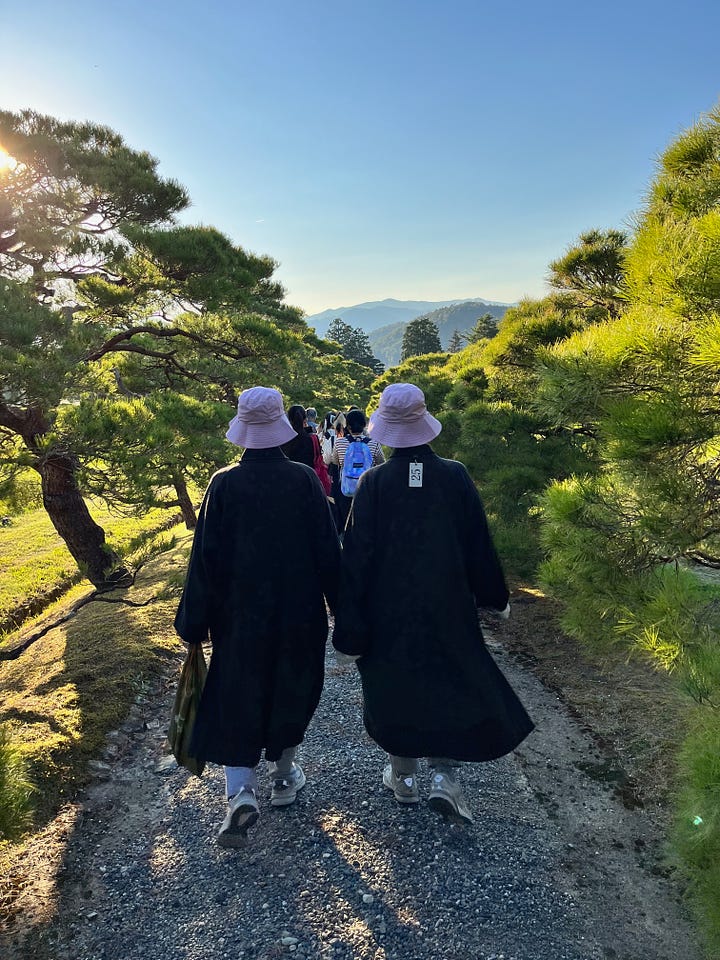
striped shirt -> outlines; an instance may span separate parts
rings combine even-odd
[[[341,437],[336,439],[331,453],[329,458],[326,462],[329,464],[333,463],[338,465],[341,474],[346,451],[351,441],[350,437]],[[385,459],[380,443],[378,441],[370,439],[368,444],[369,448],[372,453],[372,464],[373,466],[383,463]],[[363,433],[362,436],[367,436]]]

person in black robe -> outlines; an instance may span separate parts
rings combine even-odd
[[[263,752],[270,763],[272,783],[271,805],[284,806],[293,802],[306,777],[294,758],[318,703],[324,680],[324,652],[328,630],[325,601],[335,610],[339,576],[339,542],[324,490],[311,467],[289,461],[279,447],[297,434],[285,416],[280,392],[257,386],[243,392],[226,437],[245,449],[240,463],[217,472],[210,482],[200,511],[183,594],[175,620],[176,630],[186,643],[212,642],[212,655],[191,742],[193,756],[225,766],[228,808],[218,839],[223,846],[244,846],[248,829],[258,820],[256,767]]]
[[[305,430],[306,420],[306,409],[297,403],[288,408],[287,417],[296,434],[287,442],[282,445],[283,452],[290,460],[314,467],[315,455],[315,449],[311,435]]]
[[[433,769],[429,802],[440,813],[461,823],[473,820],[456,775],[460,761],[489,761],[511,752],[533,729],[532,722],[486,648],[478,621],[478,607],[509,616],[509,595],[479,495],[463,464],[438,457],[428,444],[443,428],[427,411],[422,390],[411,384],[392,384],[385,389],[368,428],[372,438],[396,449],[388,462],[363,473],[354,499],[344,539],[340,593],[333,639],[335,649],[358,660],[364,695],[364,721],[368,734],[391,756],[382,779],[400,803],[418,803],[417,758],[426,757]]]

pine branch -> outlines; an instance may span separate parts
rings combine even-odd
[[[203,346],[212,345],[216,347],[219,354],[229,359],[245,359],[254,355],[254,351],[248,347],[225,344],[176,327],[163,328],[149,325],[133,327],[117,334],[96,350],[86,355],[85,361],[94,361],[111,352],[145,352],[150,356],[170,356],[157,353],[148,352],[131,344],[132,338],[138,335],[145,334],[160,338],[184,338]]]

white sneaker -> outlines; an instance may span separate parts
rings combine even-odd
[[[460,784],[443,773],[435,772],[432,777],[430,793],[428,800],[430,806],[448,821],[459,824],[468,824],[473,823],[473,817],[465,800]]]
[[[396,775],[393,771],[392,764],[387,764],[384,769],[383,774],[383,785],[394,792],[396,801],[403,804],[415,804],[419,802],[419,793],[415,775]]]
[[[240,792],[229,799],[227,813],[218,833],[218,841],[219,845],[232,848],[243,847],[247,845],[247,832],[259,819],[259,809],[254,790],[243,788]]]
[[[275,774],[272,782],[271,805],[277,807],[290,805],[296,800],[297,794],[306,784],[306,778],[302,769],[298,764],[293,763],[291,770],[288,776],[284,777],[279,777]]]

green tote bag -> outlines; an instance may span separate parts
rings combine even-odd
[[[189,753],[189,749],[201,696],[207,673],[207,668],[201,644],[191,644],[181,671],[171,715],[168,736],[169,744],[178,764],[184,767],[197,776],[201,776],[205,764],[204,760],[200,761]]]

